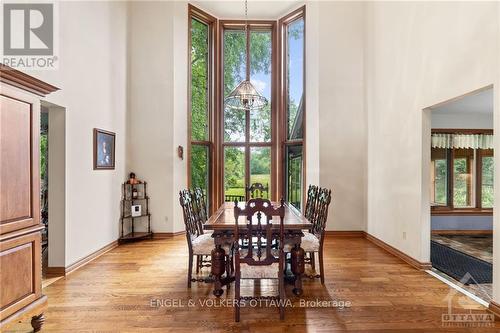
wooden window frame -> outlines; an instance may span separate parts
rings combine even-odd
[[[277,80],[278,76],[277,57],[279,51],[277,45],[277,25],[276,21],[268,20],[219,20],[219,40],[220,40],[218,53],[219,65],[219,88],[217,93],[218,103],[216,115],[217,131],[218,132],[216,145],[218,152],[218,172],[217,181],[219,190],[216,193],[219,206],[225,201],[224,194],[224,152],[226,147],[243,147],[245,150],[245,170],[250,170],[250,154],[251,148],[260,147],[269,147],[271,150],[271,173],[270,196],[271,200],[277,200],[276,191],[278,181],[277,172],[278,156],[277,151],[278,133],[277,121],[278,115]],[[267,142],[254,142],[250,141],[250,117],[247,110],[245,128],[245,142],[225,142],[224,137],[224,56],[224,32],[227,30],[244,30],[247,25],[246,36],[246,77],[250,78],[250,35],[252,31],[267,31],[271,32],[272,43],[271,48],[272,59],[271,60],[271,131],[271,141]],[[250,185],[250,172],[245,172],[245,184]]]
[[[213,88],[216,82],[217,64],[216,57],[217,35],[216,30],[217,24],[217,19],[204,11],[188,3],[188,67],[188,90],[187,103],[188,107],[187,146],[187,184],[190,189],[191,185],[191,154],[193,145],[207,147],[208,149],[208,166],[209,164],[208,177],[209,175],[207,194],[209,199],[208,206],[209,212],[214,213],[216,206],[212,189],[215,170],[213,163],[214,159],[214,151],[213,147],[214,137],[214,115],[216,96]],[[192,27],[192,19],[195,19],[207,25],[209,34],[208,42],[209,46],[208,57],[208,92],[207,129],[208,131],[207,140],[192,140],[192,134],[191,83],[191,59],[192,37],[191,33]]]
[[[306,116],[307,112],[306,97],[306,47],[307,43],[306,22],[306,6],[304,5],[283,17],[278,21],[279,29],[279,34],[278,38],[279,46],[279,63],[280,73],[278,85],[280,87],[279,96],[279,127],[281,152],[281,156],[278,167],[282,173],[282,177],[278,180],[278,191],[283,198],[287,198],[287,156],[286,157],[287,146],[291,146],[302,145],[302,158],[303,162],[302,171],[302,200],[301,209],[306,199],[306,170]],[[303,118],[302,122],[303,130],[303,134],[301,139],[288,140],[288,134],[287,109],[287,93],[288,89],[287,84],[287,38],[286,38],[289,25],[300,19],[304,20],[304,37],[303,60]]]
[[[454,207],[453,202],[454,180],[454,167],[455,149],[446,149],[447,161],[447,206],[431,206],[431,215],[469,215],[473,216],[484,215],[491,216],[493,213],[493,208],[482,208],[482,190],[481,186],[482,174],[482,156],[492,156],[494,152],[486,152],[481,149],[475,149],[475,164],[476,172],[474,176],[475,195],[474,199],[475,207],[466,207],[462,208]],[[454,134],[458,133],[465,134],[493,134],[493,130],[489,129],[432,129],[432,133],[449,134]]]
[[[302,145],[303,162],[302,175],[302,205],[305,201],[306,195],[305,187],[306,181],[306,27],[306,10],[305,5],[295,10],[278,20],[221,20],[188,3],[188,63],[190,67],[191,51],[191,19],[194,18],[208,25],[210,34],[209,69],[209,83],[208,140],[199,141],[191,139],[191,67],[188,71],[188,114],[187,167],[188,187],[191,187],[191,145],[198,145],[208,147],[209,153],[209,212],[212,213],[224,203],[224,146],[243,146],[247,149],[260,146],[271,147],[271,180],[270,196],[272,200],[278,200],[281,196],[285,197],[285,154],[287,145]],[[271,119],[272,135],[270,143],[253,143],[246,139],[244,144],[229,142],[224,142],[223,132],[224,128],[223,99],[223,37],[224,29],[231,28],[243,28],[246,21],[254,31],[263,28],[272,31],[272,96]],[[287,140],[288,128],[286,122],[286,68],[286,39],[284,35],[289,24],[301,18],[304,20],[303,118],[303,138],[298,140]],[[244,165],[249,171],[249,153]],[[250,173],[244,177],[250,177]]]

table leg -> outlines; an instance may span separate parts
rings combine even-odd
[[[291,270],[295,277],[295,281],[294,286],[293,293],[298,296],[302,294],[303,290],[302,289],[302,276],[305,271],[305,266],[304,262],[305,258],[305,254],[304,250],[300,246],[300,244],[295,244],[291,251]]]
[[[211,253],[211,272],[214,279],[214,288],[213,293],[216,297],[220,297],[223,293],[221,278],[225,271],[225,259],[226,255],[224,250],[221,245],[216,245],[215,249]]]

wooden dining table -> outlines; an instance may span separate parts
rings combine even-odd
[[[219,298],[223,293],[222,287],[234,281],[234,277],[227,261],[230,254],[225,251],[223,247],[226,245],[230,247],[234,242],[235,221],[234,210],[235,203],[230,202],[225,202],[207,221],[204,225],[204,231],[213,230],[212,236],[214,240],[214,249],[211,256],[211,271],[214,282],[214,287],[213,294]],[[310,229],[312,225],[310,221],[303,216],[298,210],[286,203],[285,204],[284,229],[285,233],[285,245],[290,248],[291,258],[287,280],[292,282],[294,285],[293,293],[297,295],[302,295],[302,275],[304,274],[305,258],[304,251],[300,246],[303,235],[303,230]],[[278,233],[280,226],[279,217],[274,216],[271,224],[273,229]],[[245,230],[247,227],[247,220],[241,217],[238,221],[238,228]],[[244,209],[246,202],[241,202],[237,205]],[[279,203],[273,202],[273,206],[279,206]]]

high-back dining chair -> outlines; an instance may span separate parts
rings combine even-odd
[[[325,229],[328,216],[328,210],[331,200],[331,190],[325,188],[321,188],[317,188],[316,198],[312,204],[314,207],[308,218],[312,223],[310,230],[304,233],[304,235],[301,241],[301,245],[305,252],[309,254],[310,262],[313,269],[315,269],[315,253],[318,253],[319,256],[320,272],[319,276],[323,285],[324,283],[324,274],[323,251]]]
[[[257,198],[249,200],[244,208],[239,208],[237,200],[235,203],[234,213],[235,217],[235,241],[234,246],[235,252],[234,256],[235,270],[235,321],[240,322],[240,302],[243,298],[240,294],[240,285],[241,279],[278,279],[278,296],[274,298],[279,300],[280,319],[284,320],[284,300],[285,296],[284,287],[284,263],[285,259],[284,248],[284,220],[285,210],[283,198],[279,207],[273,207],[270,201],[266,199]],[[273,217],[279,217],[279,246],[277,251],[272,248],[273,235],[276,235],[276,231],[273,232]],[[256,246],[250,246],[243,248],[239,241],[240,237],[244,240],[250,240],[254,237],[258,239]],[[241,228],[239,224],[240,217],[244,217],[246,221],[246,228]],[[265,242],[261,242],[264,237]],[[247,243],[252,244],[251,240]]]
[[[200,187],[195,187],[191,192],[192,198],[194,205],[195,213],[197,216],[200,231],[204,234],[207,233],[212,234],[214,231],[205,231],[203,228],[203,224],[207,221],[209,217],[206,199],[205,195],[203,191]],[[210,267],[211,260],[204,255],[196,255],[196,273],[198,274],[202,267]]]
[[[203,233],[203,227],[202,214],[199,214],[195,201],[195,196],[190,190],[184,190],[179,192],[179,200],[183,211],[183,215],[186,232],[186,237],[188,245],[189,256],[188,271],[188,278],[187,285],[189,289],[191,286],[191,282],[200,281],[197,279],[193,279],[192,276],[193,256],[197,256],[197,268],[196,272],[198,273],[203,264],[203,260],[204,256],[210,256],[211,252],[214,247],[214,242],[211,233]],[[227,248],[225,253],[229,253],[229,248]]]
[[[194,195],[194,200],[197,213],[199,216],[201,222],[204,223],[208,220],[208,213],[206,201],[206,198],[203,191],[200,187],[195,187],[192,191],[193,197]]]
[[[315,185],[310,184],[307,193],[307,198],[305,207],[304,212],[304,217],[308,219],[312,218],[316,209],[317,200],[318,192],[318,187]]]
[[[264,186],[262,183],[257,182],[250,185],[252,186],[247,187],[247,191],[249,199],[250,198],[264,198],[264,193],[266,193],[266,199],[270,198],[269,197],[269,185]]]

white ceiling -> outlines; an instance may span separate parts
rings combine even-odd
[[[474,94],[470,94],[448,103],[444,104],[432,109],[432,114],[479,114],[493,114],[493,105],[494,101],[493,96],[493,90],[492,88],[484,90]]]
[[[299,7],[305,1],[285,0],[266,1],[262,0],[248,0],[248,19],[268,19],[275,20],[285,15],[291,11]],[[220,19],[245,19],[245,5],[244,0],[191,0],[190,3],[199,8]]]

